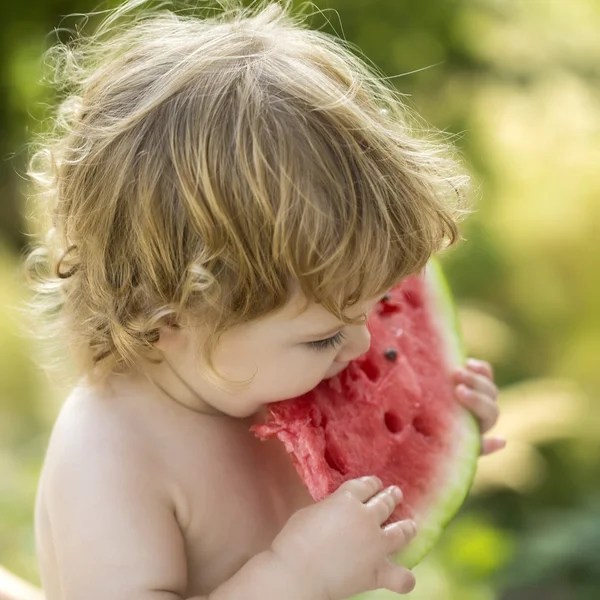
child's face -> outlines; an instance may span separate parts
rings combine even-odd
[[[194,336],[203,334],[197,328],[163,329],[157,347],[161,349],[166,360],[160,365],[150,367],[149,375],[172,397],[196,410],[223,413],[237,417],[247,417],[259,411],[265,404],[298,396],[312,389],[322,380],[332,377],[344,369],[350,361],[365,353],[370,345],[370,335],[366,325],[345,325],[314,301],[304,313],[297,315],[304,300],[303,294],[296,287],[291,298],[281,311],[258,321],[247,323],[224,334],[214,354],[214,363],[218,371],[230,380],[246,380],[256,372],[253,382],[244,390],[228,392],[217,387],[206,377],[200,358],[196,354]],[[371,312],[379,297],[355,306],[346,313],[353,318]],[[321,342],[319,348],[310,342]]]

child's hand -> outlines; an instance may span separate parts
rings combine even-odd
[[[414,576],[409,570],[390,561],[387,556],[394,554],[407,545],[417,532],[412,521],[401,521],[382,527],[402,498],[399,488],[387,488],[382,491],[382,483],[377,477],[365,477],[347,481],[328,497],[317,503],[297,511],[288,521],[272,544],[272,552],[290,579],[290,584],[306,588],[308,597],[316,599],[340,600],[375,588],[386,588],[399,594],[409,593],[415,585]]]
[[[482,434],[484,434],[494,426],[498,418],[499,410],[496,402],[498,395],[498,390],[493,380],[493,371],[491,365],[485,361],[471,358],[467,360],[466,367],[457,369],[453,373],[453,379],[456,383],[456,395],[460,403],[472,412],[479,421]],[[490,454],[504,448],[506,441],[502,438],[489,438],[483,440],[481,454],[483,455]]]

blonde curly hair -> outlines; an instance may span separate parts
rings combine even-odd
[[[145,0],[130,0],[109,12],[92,35],[53,45],[46,53],[54,87],[60,92],[49,130],[34,137],[28,170],[42,217],[39,233],[24,263],[33,293],[27,307],[36,318],[35,334],[59,348],[67,347],[77,375],[98,383],[152,355],[161,327],[201,323],[211,331],[200,351],[216,381],[223,381],[211,359],[220,336],[232,327],[279,310],[289,298],[290,281],[297,281],[304,293],[346,323],[354,323],[343,312],[358,301],[381,294],[407,276],[420,271],[431,255],[458,241],[458,222],[465,214],[469,177],[461,168],[454,148],[436,131],[422,125],[406,107],[399,92],[346,41],[307,26],[305,17],[291,11],[291,1],[254,3],[250,8],[231,1],[207,15],[143,7]]]

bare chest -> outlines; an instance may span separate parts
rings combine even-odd
[[[190,594],[204,595],[209,593],[233,575],[253,556],[267,549],[294,511],[313,503],[282,444],[274,440],[263,442],[250,435],[230,435],[225,435],[211,451],[212,457],[210,471],[201,475],[190,473],[185,489],[186,503],[189,508],[188,526],[184,532],[187,552]],[[206,465],[207,456],[201,462]]]

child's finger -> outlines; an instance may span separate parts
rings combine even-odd
[[[480,455],[483,456],[491,454],[500,450],[506,447],[506,439],[497,437],[495,438],[491,438],[483,439],[482,444]]]
[[[362,503],[364,503],[382,489],[382,483],[380,479],[374,476],[365,476],[365,477],[349,480],[343,483],[338,489],[336,493],[341,494],[348,494],[350,495]]]
[[[466,362],[466,367],[471,370],[475,372],[479,373],[487,377],[491,380],[495,379],[494,378],[493,368],[489,362],[482,360],[473,358],[469,358]]]
[[[499,391],[493,381],[486,376],[469,371],[465,369],[460,369],[455,371],[454,376],[455,381],[465,384],[469,387],[484,394],[494,401],[497,399]]]
[[[387,589],[397,594],[406,594],[414,589],[416,580],[414,575],[411,571],[400,565],[396,564],[388,559],[384,563],[377,573],[377,579],[375,587]]]
[[[365,505],[367,508],[374,516],[380,524],[384,523],[392,514],[397,504],[401,502],[402,498],[402,491],[396,486],[390,486],[369,500]]]
[[[386,555],[390,555],[396,553],[410,542],[415,536],[417,532],[417,528],[415,522],[411,520],[402,520],[383,527],[384,542],[386,546]]]
[[[456,389],[456,394],[460,403],[468,409],[476,416],[480,423],[481,432],[485,433],[494,427],[498,419],[499,411],[497,404],[487,396],[473,390],[463,384],[459,384]]]

